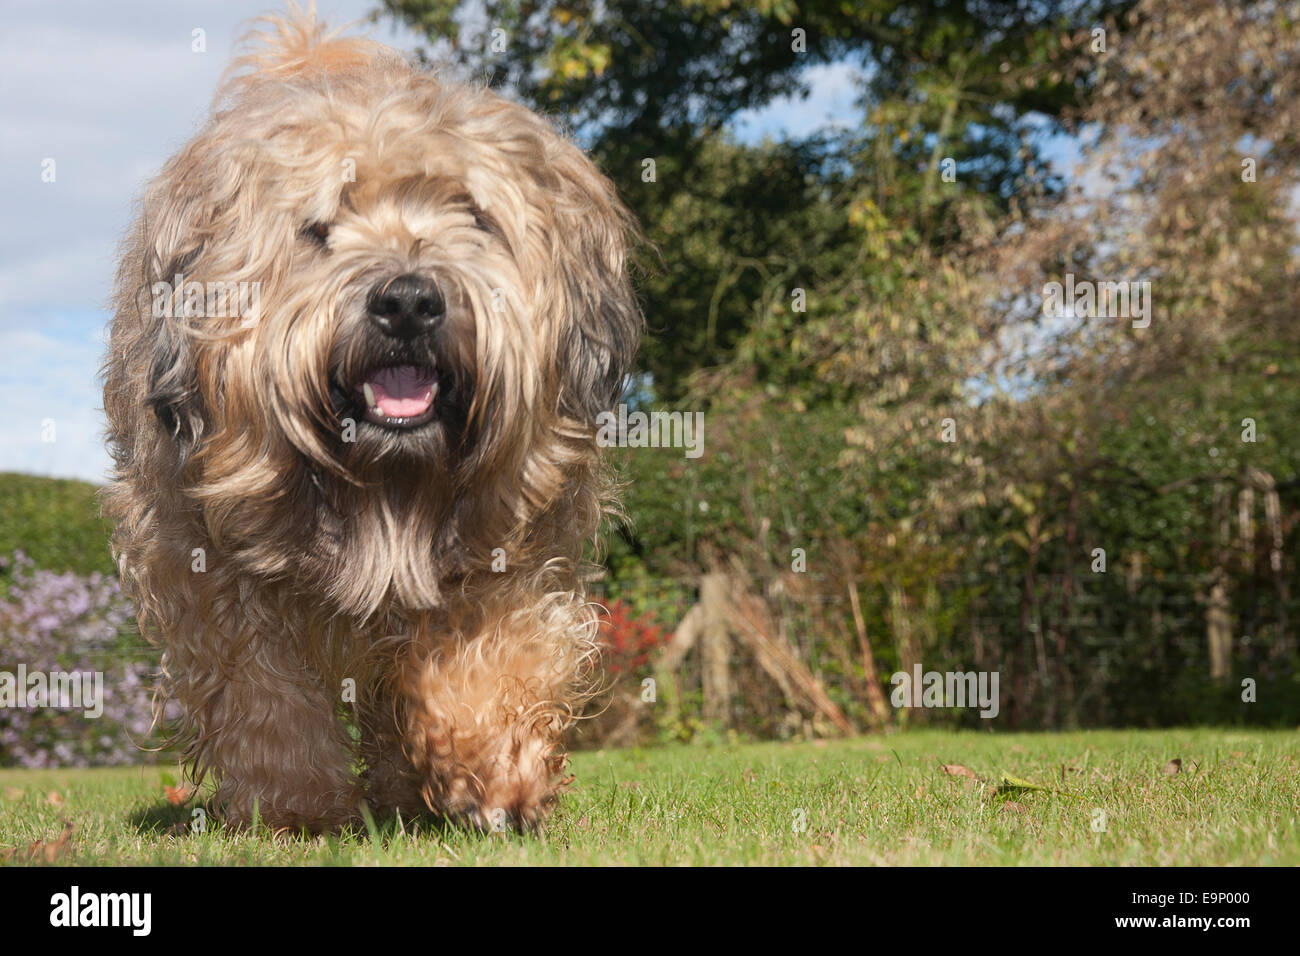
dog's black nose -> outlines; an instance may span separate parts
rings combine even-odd
[[[367,297],[367,310],[370,320],[387,335],[402,339],[411,339],[430,331],[438,324],[445,312],[445,303],[436,285],[431,279],[413,274],[404,274],[383,280],[374,286]]]

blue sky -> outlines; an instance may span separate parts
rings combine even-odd
[[[0,469],[103,481],[107,467],[98,379],[116,245],[129,222],[133,201],[146,181],[201,122],[243,22],[275,5],[267,0],[133,0],[124,4],[91,0],[6,0],[0,49],[0,324]],[[320,0],[319,9],[330,22],[341,23],[365,16],[372,0]],[[414,35],[385,24],[371,30],[374,36],[403,48],[415,47]],[[207,53],[192,52],[192,31],[205,30]],[[42,162],[55,160],[55,182],[41,182]]]
[[[6,0],[0,47],[0,345],[0,469],[103,481],[109,464],[103,446],[98,377],[116,245],[130,220],[132,203],[146,181],[201,123],[220,73],[225,68],[243,22],[277,5],[267,0],[136,0],[108,4],[97,0]],[[808,100],[786,98],[736,117],[735,131],[742,140],[805,135],[825,125],[855,122],[855,69],[842,63],[810,69]],[[317,0],[320,13],[332,25],[363,18],[374,0]],[[419,46],[417,35],[386,21],[368,31],[374,37],[404,50]],[[206,53],[191,51],[194,29],[205,31]],[[42,182],[42,163],[55,161],[55,182]],[[1054,151],[1068,157],[1072,146],[1061,142]]]

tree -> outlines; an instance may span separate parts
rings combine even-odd
[[[1003,208],[1028,179],[1053,190],[1026,132],[1030,112],[1049,125],[1087,89],[1088,78],[1065,69],[1061,35],[1131,6],[1129,0],[1084,0],[1061,7],[1032,0],[992,0],[955,4],[934,0],[806,0],[611,0],[489,0],[480,7],[455,0],[385,0],[384,9],[437,40],[446,40],[453,60],[574,127],[668,261],[649,257],[644,288],[650,327],[643,360],[657,398],[679,400],[693,371],[727,362],[756,314],[752,306],[773,276],[794,275],[846,246],[845,214],[858,191],[844,186],[870,172],[868,197],[883,217],[926,241],[947,242],[961,221],[950,209],[955,190],[943,187],[939,162],[952,158],[964,190]],[[863,126],[848,137],[750,150],[726,139],[725,124],[741,110],[759,108],[781,95],[806,92],[806,68],[838,60],[863,67]],[[687,261],[681,246],[705,247],[711,254]],[[655,162],[655,180],[644,179],[647,159]]]

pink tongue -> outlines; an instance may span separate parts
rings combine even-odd
[[[432,403],[432,386],[434,379],[430,370],[414,366],[400,366],[378,370],[368,381],[374,396],[375,404],[384,415],[395,418],[406,418],[418,415],[426,411]]]

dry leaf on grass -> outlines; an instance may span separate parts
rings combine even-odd
[[[173,805],[180,805],[186,802],[194,793],[194,788],[185,784],[178,786],[165,785],[164,789],[167,800]]]
[[[1080,794],[1058,789],[1042,786],[1028,780],[1003,773],[997,788],[997,793],[1005,795],[1018,795],[1033,792],[1041,792],[1071,799],[1080,800],[1084,799]]]
[[[43,862],[52,863],[68,854],[71,849],[71,835],[75,827],[71,822],[65,821],[63,831],[56,839],[45,841],[33,841],[24,849],[10,848],[0,852],[0,860],[8,861],[16,859],[22,862]]]
[[[944,764],[940,766],[944,774],[954,776],[963,777],[975,780],[980,779],[978,775],[964,766],[956,764]]]
[[[57,806],[61,806],[65,803],[64,798],[57,790],[50,790],[46,796],[47,801],[52,805]]]
[[[1181,758],[1175,758],[1164,765],[1162,770],[1165,775],[1172,776],[1182,772],[1182,762]]]

